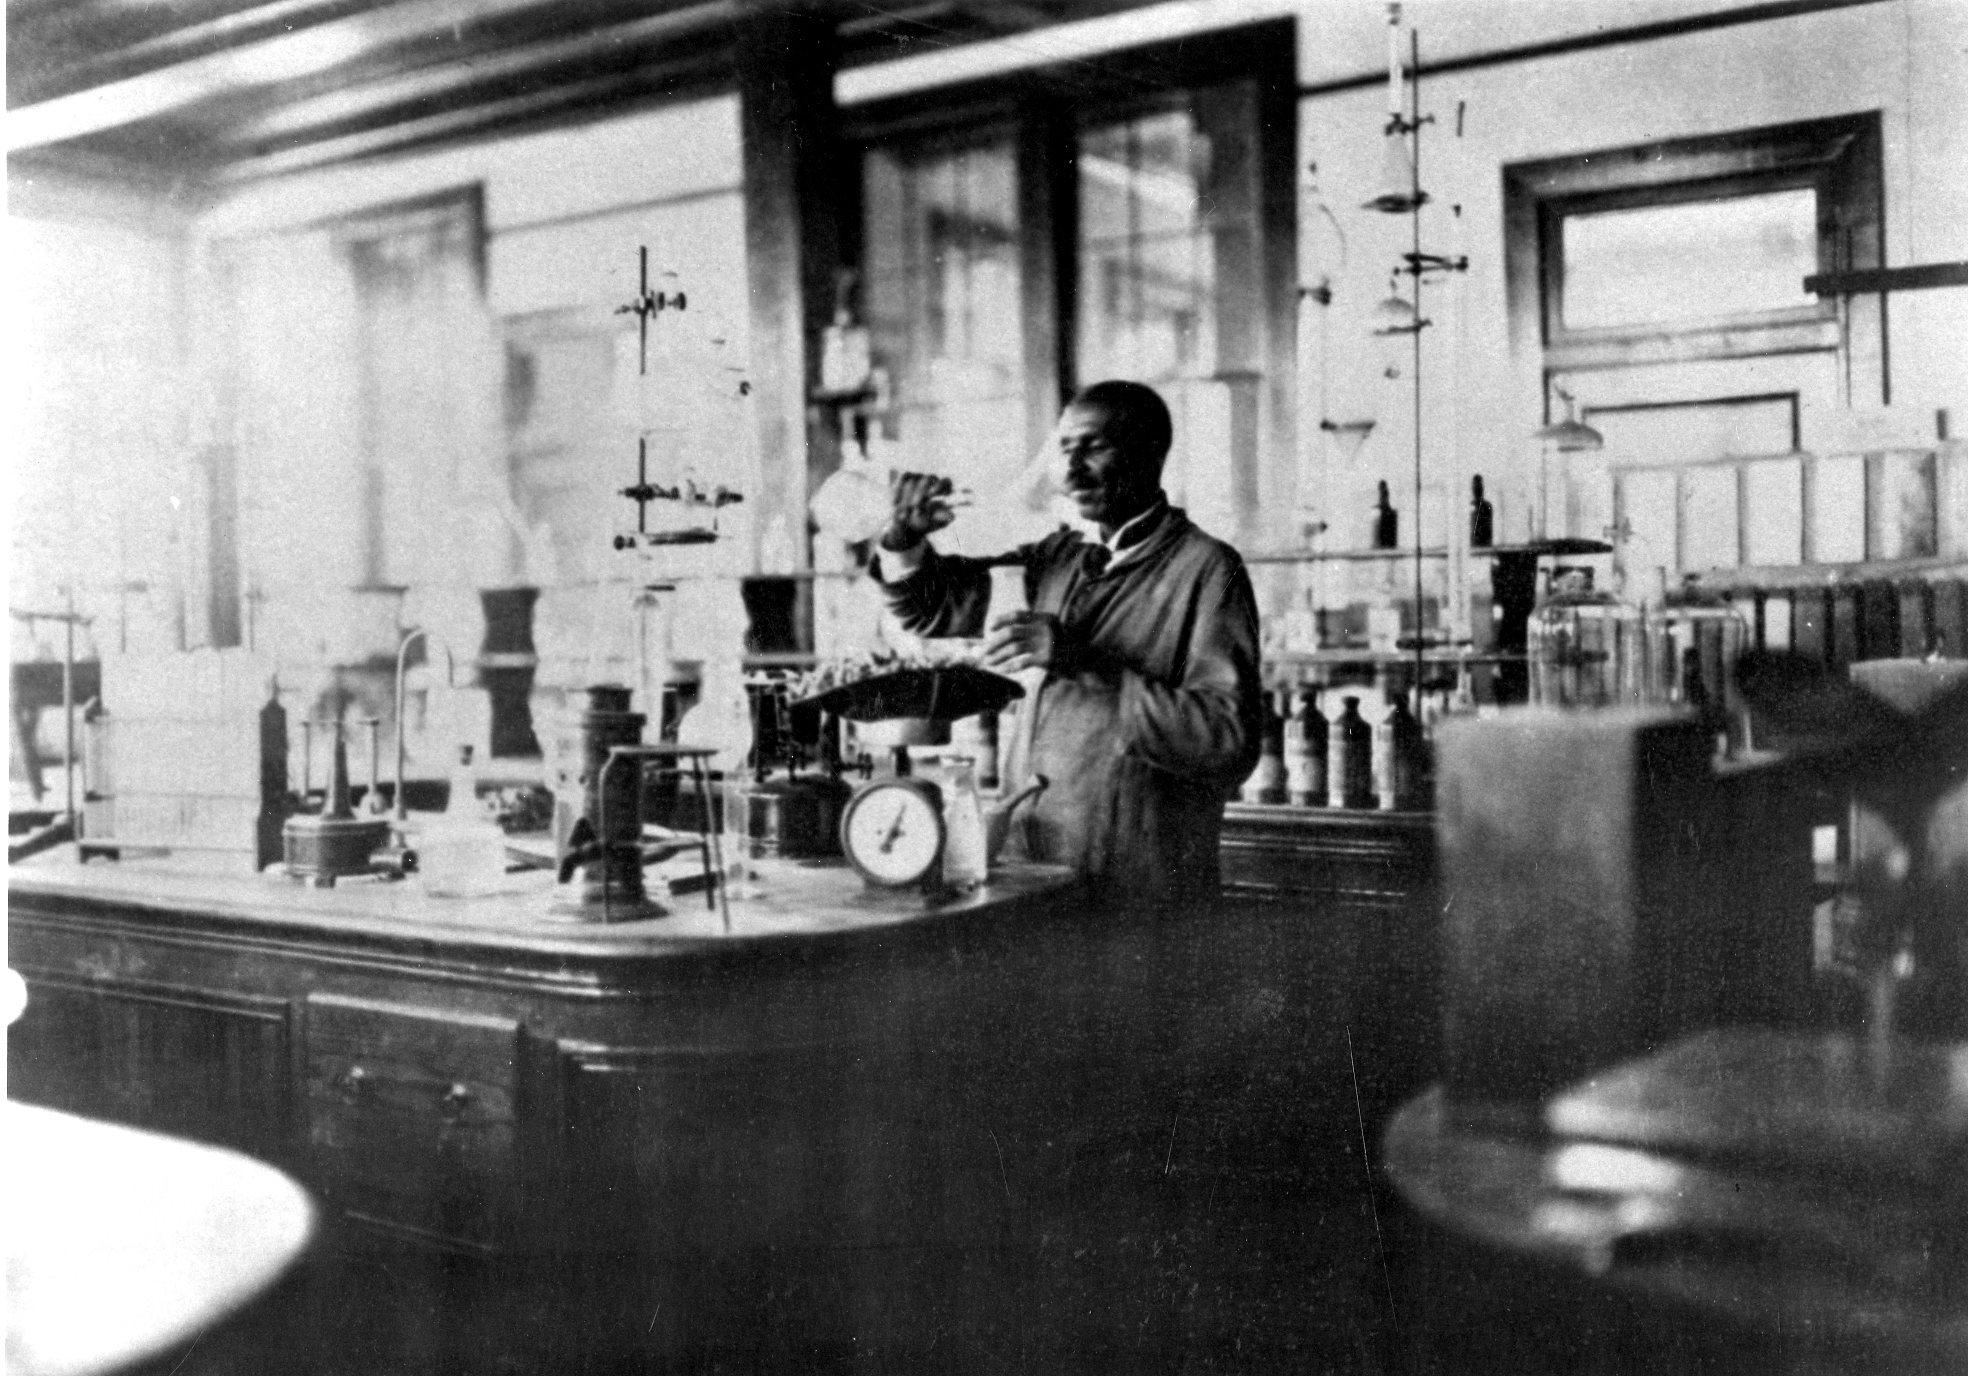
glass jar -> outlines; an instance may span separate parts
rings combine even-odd
[[[1749,641],[1748,623],[1740,611],[1719,596],[1699,589],[1691,577],[1678,591],[1661,590],[1650,601],[1646,617],[1645,700],[1682,707],[1698,715],[1723,737],[1725,751],[1743,746],[1744,710],[1736,680],[1736,666]]]
[[[1529,618],[1528,638],[1532,703],[1575,709],[1599,708],[1645,700],[1643,666],[1646,662],[1643,619],[1637,609],[1594,587],[1590,568],[1560,567],[1553,572],[1546,594]]]

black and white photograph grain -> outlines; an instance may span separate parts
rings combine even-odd
[[[1,1184],[7,1370],[19,1376],[1959,1376],[1968,1370],[1968,0],[6,0],[0,359],[10,673]]]

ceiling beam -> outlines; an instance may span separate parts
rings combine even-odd
[[[556,69],[577,77],[597,58],[623,59],[660,41],[732,23],[738,15],[735,0],[708,1],[472,59],[469,63],[447,63],[333,91],[276,108],[258,116],[222,128],[221,147],[243,149],[307,136],[310,131],[343,125],[393,109],[444,101],[474,87]]]
[[[151,37],[112,46],[35,75],[36,90],[67,93],[102,84],[120,75],[168,65],[257,38],[272,37],[368,6],[374,0],[271,0],[267,3],[252,4],[206,19],[166,30]],[[74,14],[91,17],[101,13],[102,0],[75,5]]]
[[[593,77],[312,142],[278,152],[221,164],[213,173],[215,183],[237,184],[410,150],[420,146],[507,131],[519,125],[543,125],[555,117],[605,106],[613,113],[627,111],[639,100],[653,102],[729,79],[728,64],[722,57],[714,61],[645,68]]]
[[[1036,5],[1015,0],[956,0],[956,8],[994,31],[1016,33],[1047,27],[1060,21],[1059,15],[1049,13]]]
[[[4,124],[8,151],[51,145],[166,114],[247,89],[268,87],[321,74],[359,62],[384,50],[447,34],[458,35],[493,18],[539,7],[544,0],[404,0],[355,15],[191,59],[183,63],[11,111]]]

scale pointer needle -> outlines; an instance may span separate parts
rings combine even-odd
[[[897,811],[895,818],[888,830],[880,848],[881,853],[886,854],[891,852],[894,845],[904,830],[904,822],[908,805],[904,803]]]

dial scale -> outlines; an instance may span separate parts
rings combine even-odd
[[[879,779],[863,784],[850,799],[842,815],[840,831],[843,853],[867,882],[878,887],[899,888],[917,884],[933,886],[940,881],[945,835],[940,790],[932,782],[909,775]]]

